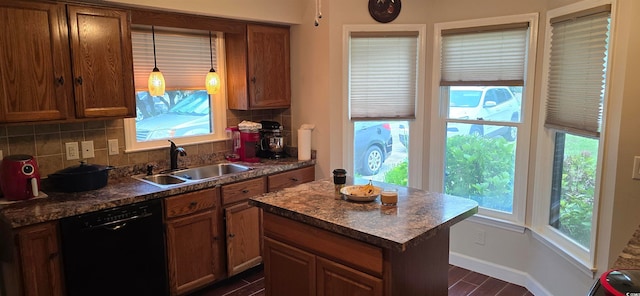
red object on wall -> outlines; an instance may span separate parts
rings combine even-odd
[[[37,164],[33,156],[27,155],[10,155],[3,158],[2,163],[0,166],[0,187],[5,198],[12,201],[29,199],[38,196],[40,185],[40,176]]]

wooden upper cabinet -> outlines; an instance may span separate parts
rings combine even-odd
[[[72,98],[71,79],[71,65],[68,45],[65,6],[60,4],[14,1],[1,1],[0,7],[0,122],[19,122],[67,119],[70,102]]]
[[[227,81],[228,103],[229,109],[242,110],[290,108],[290,70],[289,27],[258,25],[246,25],[246,34],[225,34],[225,41],[227,61]]]
[[[135,116],[135,93],[133,81],[133,66],[130,24],[130,14],[126,11],[69,5],[68,12],[70,38],[73,66],[76,117],[81,118],[122,117]]]
[[[7,0],[0,3],[0,122],[7,123],[61,120],[73,120],[77,118],[119,118],[135,116],[135,95],[133,81],[133,66],[130,33],[130,14],[124,10],[68,5],[45,2]]]

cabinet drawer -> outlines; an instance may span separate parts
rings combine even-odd
[[[383,267],[383,253],[381,248],[331,232],[269,213],[264,212],[263,215],[263,225],[264,237],[272,238],[307,251],[349,266],[356,269],[378,277],[382,277]]]
[[[171,197],[165,198],[165,216],[167,219],[186,215],[206,209],[215,208],[218,198],[218,187],[213,189],[210,189],[193,192]]]
[[[312,166],[307,167],[268,176],[268,191],[272,192],[304,183],[313,181],[315,178],[315,168],[316,167]]]
[[[222,186],[222,201],[223,205],[227,205],[233,203],[249,199],[251,197],[265,193],[265,182],[264,178],[258,178],[250,180],[244,181]]]

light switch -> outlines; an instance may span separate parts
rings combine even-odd
[[[108,142],[108,154],[111,155],[118,155],[119,153],[118,143],[118,139],[109,139]]]

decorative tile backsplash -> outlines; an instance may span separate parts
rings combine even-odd
[[[4,155],[21,154],[34,155],[37,160],[40,173],[43,178],[50,174],[67,167],[79,164],[79,160],[66,160],[65,143],[72,142],[93,141],[95,153],[95,157],[86,159],[87,163],[113,166],[122,174],[134,174],[143,173],[147,164],[151,164],[160,169],[168,168],[169,154],[169,145],[165,148],[140,152],[124,153],[125,147],[124,120],[116,119],[69,123],[16,125],[0,126],[0,149]],[[285,128],[283,132],[287,146],[291,146],[291,118],[290,109],[279,109],[275,110],[243,111],[227,110],[227,126],[233,126],[244,120],[249,120],[258,122],[262,120],[271,120],[280,122]],[[188,153],[186,157],[181,157],[179,161],[182,166],[193,166],[223,160],[225,155],[231,148],[231,141],[223,141],[195,145],[183,146]],[[117,139],[119,146],[119,155],[108,155],[108,139]]]

